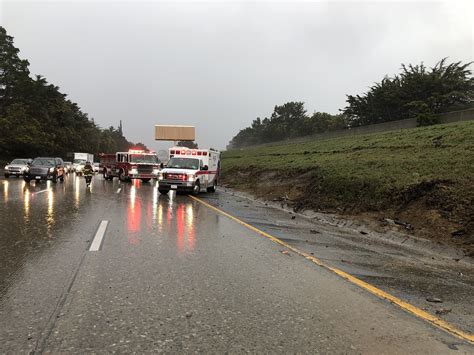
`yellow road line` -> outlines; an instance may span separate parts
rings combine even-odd
[[[350,282],[383,299],[387,300],[419,318],[424,320],[451,334],[469,342],[474,343],[474,335],[463,331],[459,329],[447,322],[429,313],[394,296],[374,286],[351,275],[337,268],[325,264],[315,257],[303,252],[283,241],[225,212],[194,196],[189,195],[192,199],[221,214],[251,230],[290,250],[312,262],[333,272]]]

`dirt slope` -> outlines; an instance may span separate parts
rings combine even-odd
[[[417,236],[455,245],[463,249],[467,255],[474,256],[474,122],[463,122],[371,135],[341,138],[298,144],[224,152],[222,163],[222,183],[267,199],[289,205],[296,211],[309,209],[317,211],[336,213],[366,220],[378,227],[388,226],[402,229]]]

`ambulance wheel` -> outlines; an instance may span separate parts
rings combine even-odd
[[[141,181],[145,183],[149,182],[150,180],[150,178],[142,178]]]
[[[171,190],[165,189],[159,189],[159,192],[162,194],[169,194],[167,193]]]
[[[200,182],[198,181],[196,181],[195,185],[194,185],[192,193],[194,194],[192,195],[198,195],[200,191]]]
[[[207,192],[212,193],[214,193],[216,190],[217,186],[217,182],[218,181],[214,180],[213,185],[214,186],[210,187],[207,188]]]

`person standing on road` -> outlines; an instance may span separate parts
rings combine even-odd
[[[86,176],[87,175],[92,176],[93,174],[93,167],[91,163],[92,162],[87,161],[85,165],[83,170],[83,174]]]
[[[87,161],[83,169],[83,174],[86,180],[87,187],[88,186],[90,185],[93,174],[93,168],[91,162]]]

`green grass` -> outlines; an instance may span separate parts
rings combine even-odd
[[[318,194],[325,196],[326,200],[338,201],[335,205],[343,203],[357,204],[358,200],[364,199],[367,208],[377,208],[392,201],[394,194],[427,181],[446,180],[451,194],[464,203],[472,202],[474,174],[474,122],[470,121],[381,133],[320,140],[304,143],[246,149],[224,152],[222,156],[222,170],[225,181],[237,171],[262,170],[281,171],[285,176],[294,171],[314,171],[312,185],[317,185]]]

